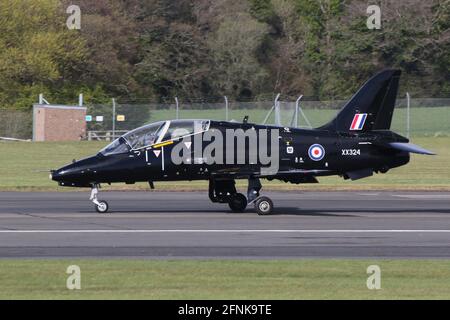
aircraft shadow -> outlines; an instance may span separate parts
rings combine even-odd
[[[437,209],[433,208],[427,209],[408,208],[394,209],[360,209],[356,208],[330,209],[304,209],[297,207],[275,207],[273,215],[288,215],[311,216],[325,216],[348,217],[357,217],[359,213],[422,213],[430,213],[450,214],[450,209]]]
[[[312,216],[335,217],[358,217],[358,214],[371,213],[427,213],[450,214],[450,209],[421,209],[413,208],[391,209],[360,209],[354,208],[332,209],[303,209],[299,207],[275,207],[274,212],[269,216],[281,216],[285,215],[300,216]],[[256,215],[256,211],[250,206],[245,212],[241,213],[231,212],[228,208],[218,209],[161,209],[121,210],[111,210],[109,214],[117,214],[121,213],[125,214],[162,213],[182,214],[193,213],[219,213],[238,216]],[[92,213],[92,211],[79,211],[79,213]]]

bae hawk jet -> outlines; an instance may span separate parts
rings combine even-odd
[[[242,123],[234,122],[206,120],[173,120],[152,123],[128,132],[107,146],[94,156],[74,162],[51,173],[51,178],[64,187],[91,188],[91,199],[98,213],[106,213],[109,207],[107,202],[98,198],[99,184],[148,182],[153,190],[155,181],[209,180],[209,197],[212,202],[227,203],[233,212],[243,212],[251,203],[259,215],[267,215],[273,212],[274,206],[271,199],[260,194],[262,186],[260,179],[279,180],[296,184],[318,182],[317,177],[336,175],[353,180],[369,177],[376,173],[386,173],[391,169],[407,164],[410,159],[410,153],[432,155],[432,152],[410,143],[408,139],[390,130],[401,72],[397,70],[385,70],[368,80],[329,123],[314,129],[305,129],[249,123],[246,118]],[[246,195],[238,192],[235,185],[237,179],[248,179],[248,187]]]

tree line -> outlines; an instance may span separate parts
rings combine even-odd
[[[417,96],[432,97],[450,96],[450,0],[380,0],[376,1],[356,0],[78,0],[1,0],[0,5],[0,107],[27,109],[36,101],[39,93],[44,93],[48,100],[59,103],[75,103],[78,93],[83,92],[87,103],[104,103],[114,96],[122,101],[135,102],[146,100],[159,101],[176,96],[186,99],[210,99],[227,95],[230,99],[243,100],[253,99],[276,92],[294,96],[301,94],[318,99],[340,99],[350,96],[366,78],[381,69],[395,67],[403,70],[402,91],[408,90]],[[379,4],[382,15],[382,25],[380,30],[369,30],[366,24],[368,16],[366,11],[369,4]],[[69,30],[66,25],[68,5],[77,4],[81,10],[81,30]]]

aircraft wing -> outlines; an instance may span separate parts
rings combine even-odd
[[[330,170],[305,170],[301,169],[287,170],[280,170],[276,173],[272,172],[264,172],[264,170],[253,170],[236,168],[234,169],[230,169],[214,171],[212,174],[213,176],[227,178],[225,177],[239,178],[243,178],[251,176],[261,178],[272,178],[291,179],[291,177],[297,177],[301,180],[304,180],[310,182],[313,180],[309,178],[313,178],[316,176],[324,175],[330,172]]]
[[[283,170],[278,172],[278,174],[296,174],[313,175],[323,175],[323,174],[331,172],[331,170],[307,170],[299,169],[296,169],[292,170],[287,170],[283,171]]]

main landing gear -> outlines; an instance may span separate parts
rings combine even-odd
[[[94,203],[96,211],[101,214],[107,213],[109,206],[107,202],[103,200],[100,200],[97,198],[98,194],[98,187],[99,187],[96,183],[94,186],[93,184],[91,191],[90,200]]]
[[[233,212],[237,212],[239,213],[244,212],[247,206],[247,198],[241,193],[235,193],[229,197],[228,203],[230,208]]]
[[[265,196],[260,196],[259,193],[262,187],[258,178],[250,178],[247,193],[247,197],[243,194],[237,192],[234,180],[218,180],[211,179],[209,185],[209,196],[212,202],[221,203],[227,203],[232,211],[240,213],[244,212],[248,204],[254,204],[256,212],[260,215],[270,215],[273,211],[274,206],[272,200]]]

